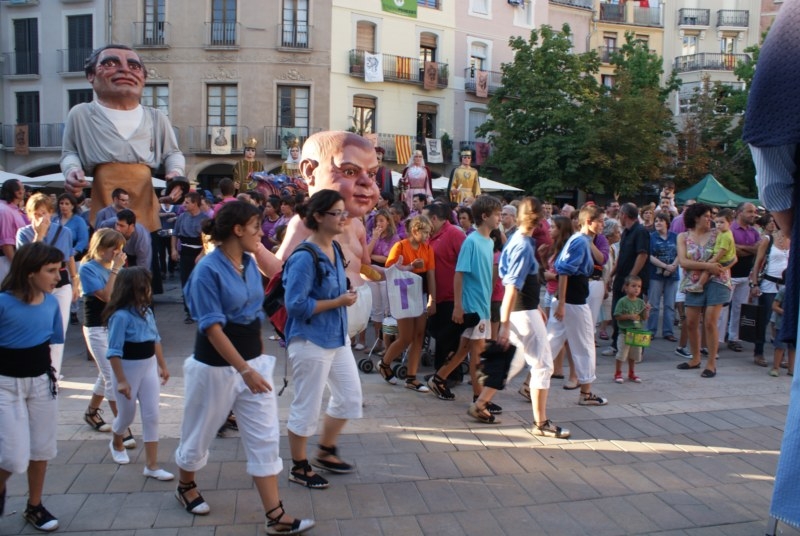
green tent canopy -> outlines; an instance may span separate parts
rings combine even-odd
[[[696,184],[687,189],[675,194],[677,204],[684,204],[687,200],[692,199],[707,204],[720,207],[734,208],[742,202],[750,202],[756,204],[757,206],[761,204],[759,200],[743,197],[727,189],[709,173]]]

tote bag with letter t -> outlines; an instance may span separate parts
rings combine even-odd
[[[420,316],[424,312],[423,295],[423,282],[420,276],[409,271],[403,271],[393,265],[385,270],[385,275],[389,300],[389,305],[391,316],[397,319],[416,317]]]

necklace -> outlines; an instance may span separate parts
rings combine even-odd
[[[231,262],[235,270],[236,269],[240,274],[242,273],[244,269],[244,265],[242,263],[238,262],[227,253],[224,249],[220,248],[220,249],[225,257]]]

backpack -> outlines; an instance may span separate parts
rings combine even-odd
[[[281,340],[286,341],[285,328],[288,316],[285,305],[285,291],[282,280],[283,269],[270,279],[265,290],[265,294],[263,302],[263,308],[266,314]],[[311,254],[316,270],[316,282],[317,286],[321,285],[324,274],[321,268],[318,255],[315,249],[308,242],[301,242],[290,255],[289,258],[300,251],[306,251]],[[333,241],[334,250],[336,255],[343,260],[344,256],[341,247],[338,242]]]

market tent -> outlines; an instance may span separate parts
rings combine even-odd
[[[506,191],[516,191],[521,192],[522,190],[518,188],[483,177],[479,177],[481,192]],[[433,180],[432,179],[433,189],[438,191],[442,191],[446,189],[449,181],[449,177],[441,177]]]
[[[751,202],[757,205],[761,203],[756,199],[752,199],[741,196],[731,191],[726,188],[709,173],[704,178],[694,185],[687,189],[675,194],[676,200],[680,205],[691,199],[714,206],[723,207],[734,208],[742,202]]]
[[[64,184],[64,176],[61,172],[35,177],[20,177],[19,180],[25,184],[32,187],[47,188],[63,188]],[[152,178],[152,183],[154,188],[166,188],[166,183],[164,180],[156,178]],[[93,179],[90,176],[85,177],[87,182],[91,183]]]

